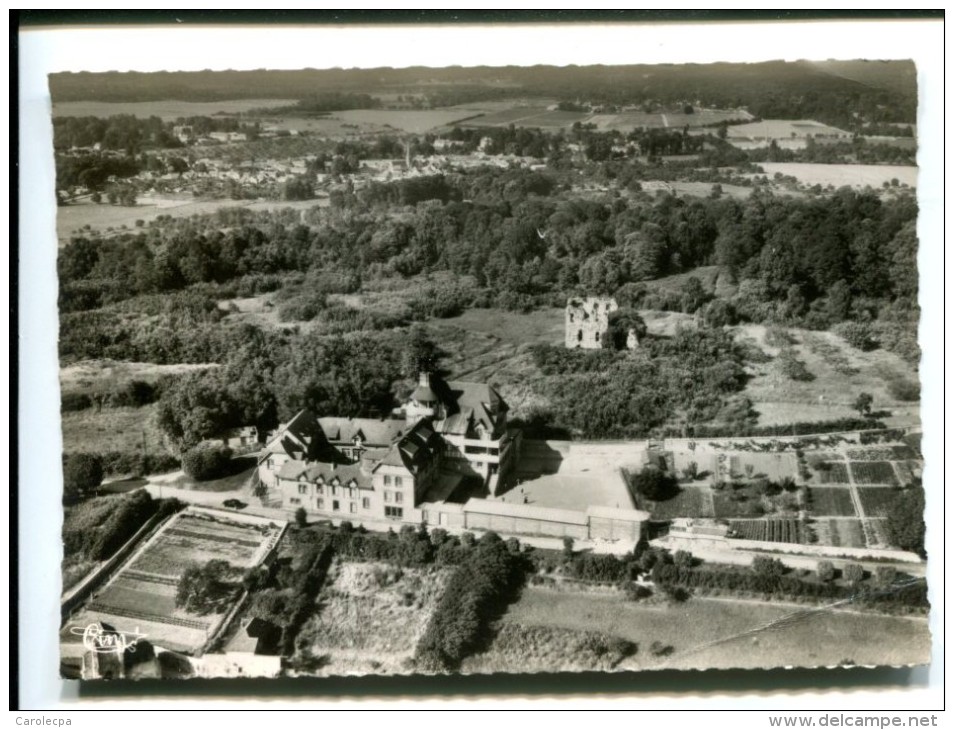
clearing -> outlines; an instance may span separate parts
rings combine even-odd
[[[167,453],[163,434],[156,424],[155,415],[157,408],[156,403],[140,407],[103,408],[100,412],[95,408],[61,413],[63,453],[80,452],[144,452],[154,454]]]
[[[206,102],[192,102],[176,100],[137,102],[74,101],[54,103],[52,109],[52,117],[81,117],[85,116],[106,117],[118,115],[132,115],[140,118],[159,117],[165,121],[194,116],[213,116],[219,114],[235,115],[247,113],[250,109],[275,107],[298,103],[294,99],[241,99]]]
[[[60,368],[60,383],[62,392],[87,394],[112,392],[134,380],[154,383],[165,375],[180,375],[217,366],[216,364],[191,364],[187,363],[167,365],[152,363],[117,361],[109,359],[82,360]]]
[[[592,592],[558,590],[527,586],[518,602],[512,605],[501,621],[529,627],[541,626],[580,631],[596,631],[638,643],[638,653],[619,664],[621,670],[660,668],[697,669],[701,667],[766,668],[780,666],[830,666],[848,660],[858,664],[896,664],[925,662],[930,654],[930,637],[927,620],[835,611],[819,613],[786,605],[731,599],[691,598],[681,605],[629,602],[618,591]],[[654,640],[675,650],[669,657],[654,657],[649,648]],[[769,629],[767,625],[785,618],[785,622]],[[577,671],[590,668],[578,665]]]
[[[325,663],[315,674],[335,676],[374,673],[407,673],[413,671],[409,664],[417,644],[443,591],[451,570],[433,567],[424,569],[401,568],[382,562],[359,563],[336,560],[318,597],[318,611],[304,626],[297,640],[298,646],[307,646],[312,656],[325,658]]]

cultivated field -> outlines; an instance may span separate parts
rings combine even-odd
[[[529,586],[503,617],[503,623],[531,627],[548,627],[579,632],[587,631],[616,636],[638,644],[638,653],[620,663],[618,669],[723,667],[828,666],[849,660],[859,664],[912,663],[926,661],[931,643],[926,620],[888,617],[856,613],[803,611],[792,606],[731,599],[690,598],[688,602],[674,606],[626,601],[619,592],[567,592]],[[669,657],[657,657],[649,650],[654,641],[674,649]],[[490,653],[504,653],[507,649],[494,641]],[[586,670],[587,665],[573,667],[570,655],[567,669]],[[768,626],[783,619],[779,626]],[[558,656],[559,646],[551,650]]]
[[[813,120],[764,120],[745,124],[728,126],[727,137],[729,141],[734,142],[738,140],[760,140],[764,141],[811,137],[828,137],[850,139],[850,133]]]
[[[737,536],[742,539],[774,542],[806,544],[810,542],[809,535],[800,521],[794,518],[783,518],[781,519],[769,519],[737,520],[730,522],[730,526]]]
[[[812,487],[810,490],[812,507],[811,511],[813,515],[823,516],[857,517],[853,504],[849,487]]]
[[[453,108],[449,109],[415,110],[351,110],[335,112],[333,118],[345,124],[353,124],[372,127],[381,130],[390,130],[419,134],[447,125],[471,115],[468,111]]]
[[[918,168],[913,166],[870,165],[798,163],[782,163],[764,162],[759,164],[768,176],[772,177],[777,173],[794,177],[806,185],[831,185],[836,188],[846,186],[861,188],[868,186],[879,189],[886,182],[896,179],[901,183],[913,188],[917,186]]]
[[[859,487],[858,491],[863,508],[868,517],[878,517],[884,515],[885,511],[891,504],[898,494],[897,490],[892,488],[878,487]]]
[[[298,639],[298,647],[307,647],[313,657],[325,657],[325,662],[318,674],[348,675],[372,673],[398,673],[411,671],[408,663],[438,601],[451,571],[434,568],[428,569],[399,568],[385,563],[339,562],[334,563],[319,597],[317,614],[306,623]]]
[[[297,103],[296,100],[280,99],[243,99],[206,102],[192,102],[173,100],[138,102],[75,101],[54,103],[52,109],[52,117],[78,117],[87,116],[106,117],[118,115],[133,115],[140,118],[156,116],[166,121],[173,121],[179,118],[194,116],[213,116],[217,114],[242,114],[252,109],[274,107]]]
[[[633,111],[616,114],[601,114],[593,116],[586,121],[595,124],[600,131],[620,130],[625,131],[643,127],[650,128],[664,128],[671,127],[680,130],[686,126],[695,127],[716,125],[723,121],[743,120],[752,119],[750,113],[740,110],[697,109],[691,115],[680,112],[650,113]]]
[[[207,642],[224,617],[227,606],[206,614],[195,614],[175,606],[175,597],[179,579],[187,567],[216,559],[227,561],[234,568],[236,578],[263,558],[269,544],[278,536],[280,528],[270,524],[252,525],[186,512],[174,517],[130,559],[69,623],[81,627],[95,621],[103,621],[121,631],[145,633],[150,641],[165,648],[187,652],[197,651]]]

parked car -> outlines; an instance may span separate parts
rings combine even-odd
[[[247,504],[236,499],[228,499],[223,502],[224,506],[231,509],[237,509],[235,510],[246,508]]]

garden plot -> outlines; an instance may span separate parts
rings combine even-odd
[[[178,608],[175,603],[178,582],[187,567],[216,559],[228,561],[234,568],[236,577],[263,558],[266,547],[280,532],[280,527],[266,523],[258,524],[242,523],[186,512],[173,518],[99,591],[92,596],[86,607],[71,619],[69,625],[84,626],[94,621],[104,621],[121,631],[145,633],[150,641],[165,648],[186,652],[196,652],[208,641],[224,617],[224,610],[200,615]]]
[[[843,462],[825,462],[825,467],[816,470],[815,473],[820,484],[824,485],[833,484],[849,484],[849,478],[847,469],[847,465]]]
[[[785,518],[781,519],[749,520],[732,520],[729,525],[739,539],[787,543],[806,544],[811,542],[809,532],[800,521],[794,518]]]
[[[867,516],[872,518],[882,516],[887,508],[889,507],[898,494],[898,489],[887,487],[858,487],[858,491],[863,508]]]
[[[815,524],[819,544],[825,544],[835,547],[863,548],[867,546],[861,522],[859,519],[820,519]]]
[[[305,626],[298,640],[298,646],[312,657],[324,657],[324,666],[318,673],[340,675],[376,672],[396,673],[411,671],[409,661],[451,574],[451,570],[401,568],[385,563],[338,562],[331,570],[329,579],[318,598],[318,612]]]
[[[850,489],[846,487],[811,487],[810,491],[812,507],[811,511],[814,515],[823,516],[857,517],[851,497]]]
[[[797,479],[798,473],[797,457],[791,453],[745,453],[730,456],[730,471],[734,478],[765,478],[775,482],[779,482],[786,478]]]
[[[668,520],[680,517],[711,517],[715,516],[711,507],[711,501],[707,499],[708,487],[702,487],[684,486],[679,494],[671,499],[664,501],[656,502],[640,499],[640,508],[650,511],[654,520]]]
[[[891,463],[887,462],[869,461],[871,462],[850,462],[850,470],[855,482],[860,485],[884,484],[894,486],[898,484],[897,477]]]

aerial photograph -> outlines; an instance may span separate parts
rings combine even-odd
[[[49,75],[55,172],[63,494],[60,676],[84,680],[553,673],[924,665],[931,657],[925,542],[918,292],[918,78],[913,61],[819,60],[750,63],[366,68],[234,71],[60,72]]]

